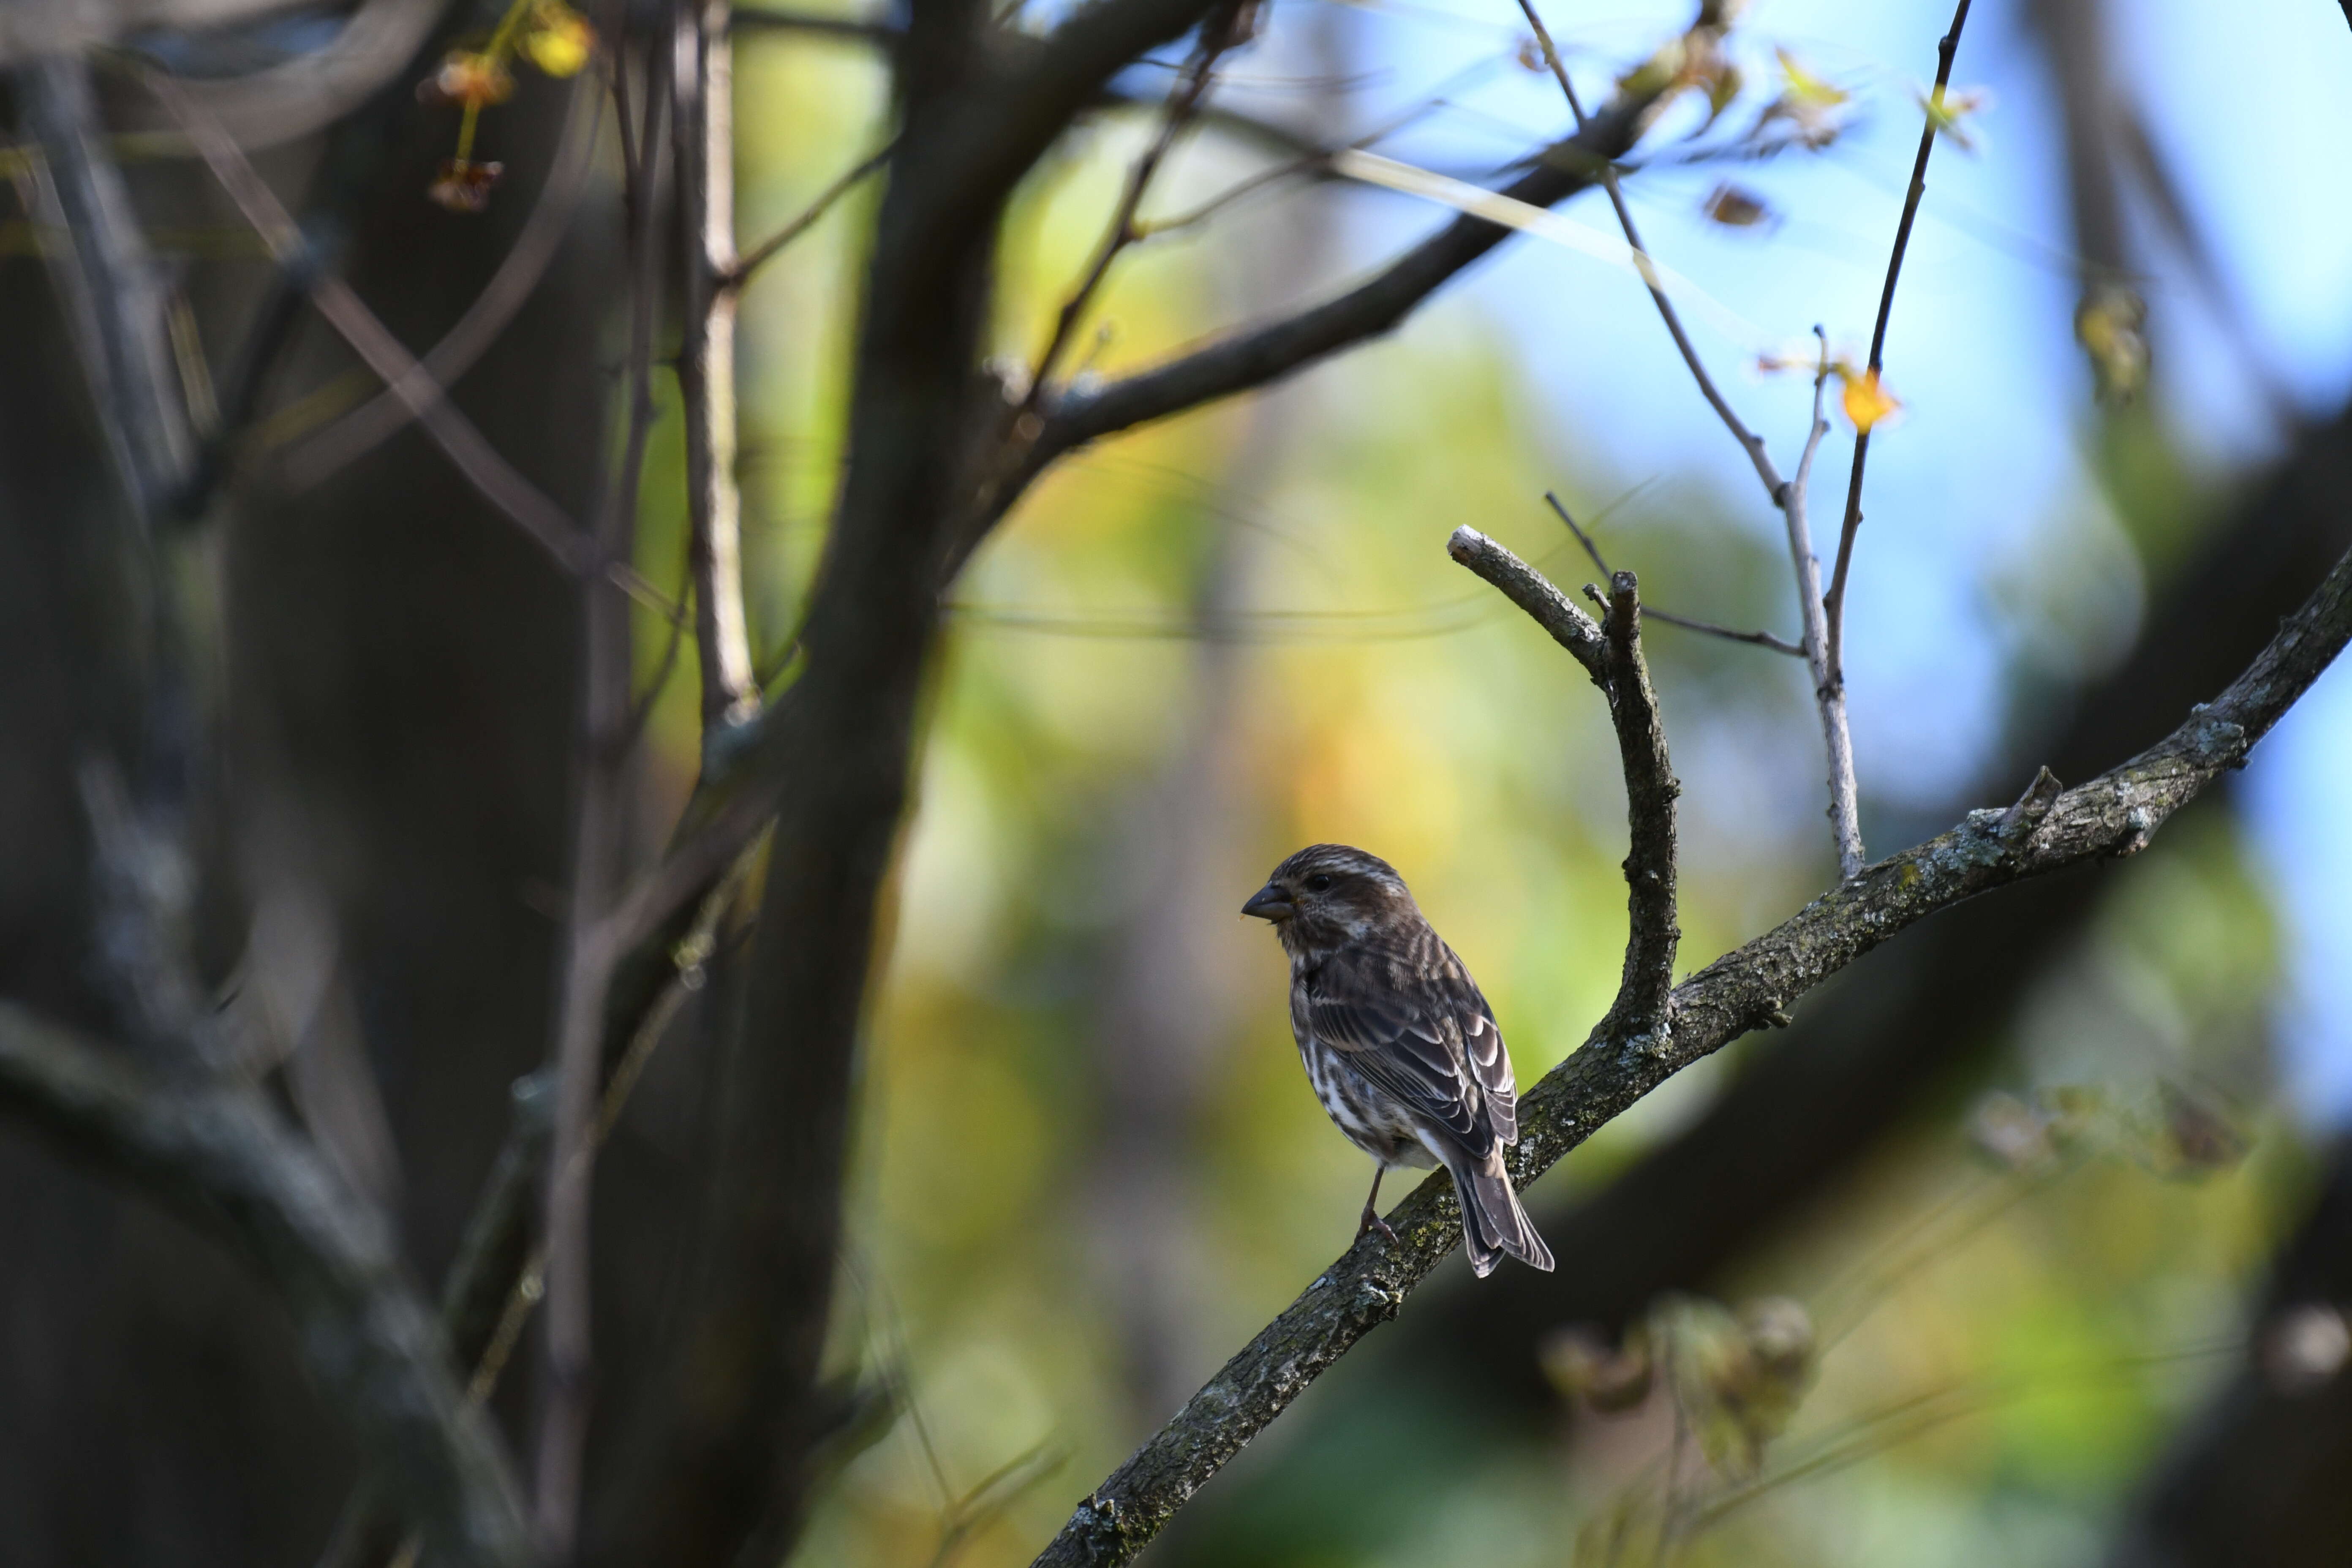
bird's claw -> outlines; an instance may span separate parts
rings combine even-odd
[[[1399,1239],[1397,1234],[1385,1219],[1368,1209],[1360,1218],[1357,1240],[1360,1241],[1366,1234],[1376,1231],[1391,1245],[1397,1244]]]

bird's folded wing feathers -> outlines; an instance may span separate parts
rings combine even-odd
[[[1456,960],[1423,967],[1402,987],[1386,973],[1386,954],[1370,960],[1337,955],[1321,965],[1306,996],[1305,1023],[1323,1043],[1340,1053],[1367,1079],[1452,1133],[1474,1157],[1484,1158],[1496,1139],[1509,1142],[1517,1132],[1510,1064],[1485,1001]]]

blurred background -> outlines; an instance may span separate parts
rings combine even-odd
[[[1591,249],[1520,237],[1391,336],[1259,395],[1119,437],[1066,460],[1020,506],[954,589],[863,1067],[842,1286],[829,1355],[894,1411],[839,1444],[798,1562],[865,1565],[1024,1563],[1074,1501],[1294,1296],[1351,1235],[1365,1164],[1309,1092],[1286,1026],[1285,962],[1237,910],[1268,868],[1318,840],[1361,845],[1397,867],[1478,977],[1524,1085],[1578,1046],[1614,994],[1623,937],[1623,799],[1606,713],[1580,673],[1531,625],[1444,557],[1472,525],[1573,585],[1593,573],[1541,499],[1553,489],[1655,606],[1787,637],[1798,633],[1780,521],[1709,415],[1630,268],[1608,259],[1606,207],[1565,208]],[[1233,1464],[1151,1551],[1160,1564],[2333,1563],[2352,1540],[2352,676],[2329,676],[2241,775],[2134,858],[1962,907],[1915,930],[1749,1040],[1669,1082],[1528,1194],[1560,1268],[1473,1281],[1458,1258]],[[2352,34],[2322,0],[1977,0],[1952,75],[1972,96],[1937,152],[1887,343],[1846,647],[1865,833],[1874,857],[2014,795],[2044,763],[2076,784],[2158,737],[2221,687],[2352,539]],[[304,492],[244,492],[218,562],[236,759],[336,913],[340,992],[374,1087],[352,1135],[436,1278],[504,1120],[503,1084],[536,1061],[550,1001],[550,888],[561,873],[567,614],[528,548],[483,524],[412,433]],[[349,1463],[276,1339],[268,1304],[173,1225],[11,1138],[0,1142],[0,1562],[308,1561]],[[1416,197],[1290,172],[1301,145],[1366,144],[1383,155],[1479,184],[1570,121],[1514,6],[1495,0],[1277,0],[1144,215],[1158,232],[1114,271],[1087,345],[1106,374],[1320,296],[1448,216]],[[1654,129],[1624,183],[1653,254],[1676,275],[1701,351],[1745,416],[1790,467],[1805,429],[1807,378],[1759,362],[1865,349],[1948,7],[1912,0],[1754,0],[1725,47],[1745,81],[1707,130],[1685,101]],[[40,522],[77,504],[59,453],[91,437],[26,374],[0,374],[1,961],[11,991],[71,1013],[85,984],[69,789],[22,759],[126,721],[77,649],[105,646],[104,575]],[[1800,662],[1659,626],[1647,640],[1684,790],[1683,966],[1693,970],[1784,918],[1833,879],[1817,732]],[[744,294],[742,481],[754,645],[783,648],[806,588],[836,480],[870,191],[849,197]],[[737,26],[739,230],[749,244],[799,211],[888,135],[887,78],[870,38],[743,6]],[[602,438],[617,324],[599,315],[610,212],[586,203],[546,277],[460,400],[500,446],[576,500],[565,457]],[[1006,226],[999,342],[1025,362],[1095,245],[1172,71],[1147,63],[1029,183]],[[658,1058],[599,1173],[600,1254],[625,1338],[662,1318],[661,1213],[689,1188],[708,1085],[688,1049]],[[481,288],[529,204],[354,213],[354,283],[412,342],[431,341]],[[1690,22],[1626,0],[1543,8],[1587,104]],[[0,261],[5,355],[26,365],[64,352],[26,226]],[[656,841],[699,763],[689,682],[662,700],[642,784]],[[488,153],[535,190],[556,149],[570,91],[526,82]],[[676,418],[656,429],[639,564],[674,582],[684,529]],[[249,310],[261,288],[250,256],[159,244],[207,310]],[[1792,83],[1811,93],[1821,145],[1735,151]],[[1839,422],[1819,463],[1817,530],[1832,528],[1852,446]],[[446,125],[393,122],[420,190]],[[321,334],[295,362],[322,382],[340,362]],[[663,668],[652,624],[636,641],[642,678]]]

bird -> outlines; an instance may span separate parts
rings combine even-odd
[[[1317,843],[1285,858],[1241,911],[1271,922],[1291,964],[1290,1010],[1293,1031],[1312,1089],[1336,1126],[1375,1161],[1375,1173],[1356,1237],[1376,1229],[1393,1244],[1396,1235],[1375,1210],[1381,1178],[1390,1167],[1445,1165],[1462,1204],[1465,1250],[1475,1275],[1486,1278],[1506,1255],[1549,1272],[1555,1259],[1517,1198],[1504,1163],[1504,1150],[1517,1139],[1514,1070],[1491,1008],[1461,960],[1431,926],[1395,868],[1378,857],[1349,846]]]

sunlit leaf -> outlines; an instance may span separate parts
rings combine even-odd
[[[540,70],[553,78],[568,78],[578,73],[590,60],[595,45],[595,31],[583,16],[562,0],[536,0],[521,46]]]
[[[1859,433],[1867,434],[1877,425],[1900,410],[1902,405],[1885,388],[1878,372],[1866,370],[1857,374],[1847,368],[1840,371],[1843,386],[1841,400],[1843,410]]]
[[[1815,108],[1831,109],[1843,105],[1851,100],[1851,94],[1813,73],[1783,47],[1775,50],[1783,78],[1786,96]]]

